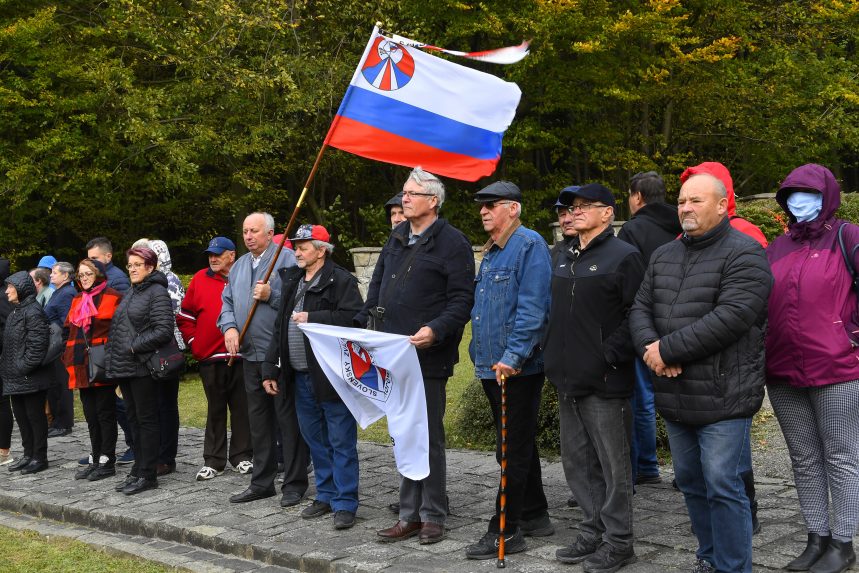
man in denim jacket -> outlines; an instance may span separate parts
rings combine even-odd
[[[544,379],[542,351],[540,345],[547,323],[550,298],[551,268],[549,247],[539,234],[522,226],[520,221],[522,195],[516,184],[498,180],[476,194],[484,229],[490,237],[483,249],[483,259],[475,280],[475,302],[471,313],[472,335],[470,354],[492,410],[497,432],[497,454],[500,461],[500,383],[502,374],[507,380],[507,468],[505,545],[507,554],[526,550],[524,535],[545,536],[555,533],[547,512],[547,502],[542,488],[540,461],[536,441],[538,411]],[[499,504],[497,500],[495,514],[490,521],[487,533],[476,543],[466,547],[466,557],[473,559],[488,559],[496,556],[499,532]]]

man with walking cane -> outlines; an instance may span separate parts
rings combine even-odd
[[[490,559],[499,554],[499,542],[503,533],[505,553],[519,553],[526,549],[525,536],[547,536],[555,533],[547,512],[547,501],[542,487],[540,460],[536,443],[537,421],[544,379],[542,351],[539,346],[547,325],[551,275],[549,248],[541,236],[520,223],[522,195],[516,184],[498,180],[475,194],[484,228],[490,237],[483,249],[484,256],[475,282],[475,302],[471,312],[472,338],[469,351],[493,414],[496,430],[497,457],[503,468],[502,454],[506,454],[506,487],[499,490],[495,514],[490,521],[487,533],[477,542],[465,548],[466,557],[470,559]],[[502,417],[506,417],[506,452],[502,451]],[[502,412],[502,383],[506,392],[506,412]],[[500,527],[502,514],[505,518],[504,531]]]

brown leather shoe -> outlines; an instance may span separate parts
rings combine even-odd
[[[392,542],[407,539],[416,535],[422,530],[420,522],[407,522],[399,520],[393,527],[377,531],[377,535],[380,541],[387,542]]]
[[[431,544],[439,542],[446,538],[446,534],[444,526],[441,524],[430,522],[424,522],[421,527],[419,538],[420,544]]]

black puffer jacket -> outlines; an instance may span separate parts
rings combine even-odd
[[[47,319],[41,306],[36,302],[36,288],[34,282],[26,271],[21,271],[9,277],[5,282],[14,286],[17,292],[19,303],[13,304],[3,332],[3,351],[0,357],[0,376],[3,382],[3,395],[27,394],[47,389],[51,384],[54,371],[54,365],[41,366],[48,348],[50,335]]]
[[[636,247],[643,255],[645,264],[648,263],[654,251],[659,247],[668,242],[676,239],[682,232],[677,207],[660,202],[643,205],[622,227],[618,233],[618,238]]]
[[[766,327],[767,303],[773,280],[764,251],[757,241],[732,228],[727,217],[715,228],[698,239],[684,236],[655,250],[630,314],[630,328],[636,351],[642,357],[646,345],[659,339],[660,356],[667,365],[681,365],[682,373],[676,378],[653,376],[656,408],[668,420],[694,425],[703,425],[734,418],[749,417],[760,408],[764,393],[764,339]]]
[[[345,269],[337,265],[330,260],[326,260],[319,272],[319,282],[306,291],[304,302],[303,311],[308,313],[308,322],[340,326],[351,326],[354,315],[361,309],[363,302],[355,277]],[[279,380],[279,374],[283,373],[286,380],[291,381],[293,373],[289,357],[288,322],[296,302],[295,298],[299,284],[304,278],[305,271],[297,266],[280,269],[281,283],[281,299],[278,316],[273,337],[262,366],[262,378]],[[340,401],[339,396],[331,385],[315,357],[306,335],[304,341],[309,373],[313,381],[314,394],[317,401]]]
[[[175,322],[171,300],[167,290],[167,277],[160,271],[154,271],[139,283],[134,285],[126,292],[113,317],[108,338],[106,353],[106,376],[110,379],[115,379],[145,376],[150,373],[144,363],[150,354],[168,343],[173,335]]]

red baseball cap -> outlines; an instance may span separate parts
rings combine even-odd
[[[330,234],[324,227],[320,225],[304,224],[299,227],[295,235],[290,239],[294,242],[305,240],[319,240],[325,242],[330,243]]]

